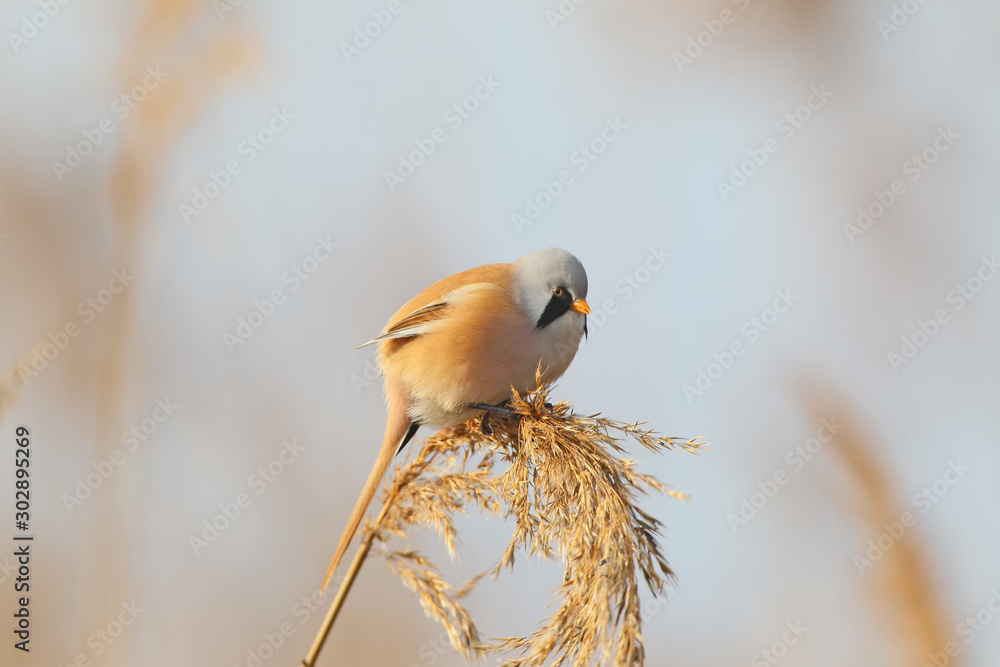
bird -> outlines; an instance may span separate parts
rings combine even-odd
[[[592,312],[587,302],[588,278],[581,261],[568,251],[550,246],[529,253],[512,263],[487,264],[445,277],[417,294],[391,317],[381,334],[358,347],[378,344],[377,363],[384,379],[387,419],[381,448],[345,528],[327,572],[327,583],[347,550],[393,458],[402,451],[421,426],[447,428],[487,413],[514,414],[502,405],[511,398],[512,389],[522,393],[536,387],[537,371],[544,383],[560,378],[572,361],[587,330],[587,315]]]

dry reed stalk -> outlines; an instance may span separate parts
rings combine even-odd
[[[907,534],[892,545],[875,568],[874,589],[877,599],[895,626],[896,643],[904,657],[900,664],[923,664],[927,655],[940,651],[950,639],[947,614],[937,592],[931,567],[923,544],[916,534]],[[907,507],[874,452],[884,448],[857,428],[849,426],[836,435],[834,450],[860,491],[855,497],[856,517],[867,533],[878,536],[889,525],[900,520]],[[951,667],[957,667],[962,660],[960,656],[951,658]],[[847,408],[842,406],[837,414],[848,414]]]
[[[197,0],[151,0],[137,4],[135,32],[121,40],[121,53],[115,68],[121,91],[130,90],[142,77],[146,67],[162,65],[169,75],[146,99],[131,112],[127,123],[123,123],[107,175],[107,191],[113,232],[109,256],[111,267],[124,266],[138,273],[150,263],[143,253],[144,237],[153,227],[150,207],[161,184],[165,160],[183,132],[236,75],[246,69],[256,48],[234,28],[222,26],[205,13],[209,3]],[[86,586],[81,597],[88,602],[88,617],[100,618],[127,596],[133,574],[133,554],[140,528],[129,509],[135,489],[113,484],[114,492],[97,501],[83,555]],[[115,434],[121,432],[121,405],[131,386],[143,377],[132,371],[142,360],[129,350],[137,339],[133,314],[137,286],[119,293],[103,318],[100,351],[95,365],[96,381],[95,401],[96,415],[95,459],[108,456],[116,441]],[[107,667],[129,664],[134,634],[117,641],[115,649],[103,659]],[[107,544],[122,546],[109,552]]]
[[[886,636],[900,651],[899,665],[925,664],[927,655],[940,651],[950,639],[949,616],[938,589],[925,545],[916,531],[909,531],[890,548],[869,574],[857,581],[870,589],[872,606],[879,607],[879,616],[888,619],[893,634]],[[862,415],[843,398],[812,384],[805,386],[808,413],[817,421],[832,414],[844,423],[829,446],[842,465],[852,486],[845,496],[838,496],[839,504],[847,508],[851,517],[866,535],[878,536],[888,524],[896,523],[908,508],[907,498],[898,491],[889,470],[878,460],[887,447],[864,427]],[[948,667],[957,667],[964,662],[962,655],[952,657]]]
[[[385,504],[377,519],[365,525],[361,550],[349,572],[304,665],[312,666],[351,584],[374,539],[382,543],[389,566],[417,596],[425,612],[443,625],[455,650],[467,658],[483,658],[492,653],[504,656],[507,667],[526,667],[544,664],[547,660],[579,667],[592,664],[637,665],[643,664],[639,590],[640,576],[654,595],[661,595],[674,576],[656,541],[662,524],[637,506],[637,497],[650,488],[684,500],[686,496],[633,469],[633,461],[624,458],[623,440],[631,437],[653,453],[675,448],[697,453],[704,442],[658,436],[636,424],[627,424],[600,417],[576,415],[567,403],[547,404],[549,388],[544,386],[523,395],[515,393],[509,406],[518,416],[507,418],[474,419],[431,436],[412,461],[399,467],[387,487]],[[559,608],[530,636],[486,642],[460,600],[486,575],[513,569],[517,553],[565,563],[565,577],[554,598]],[[459,537],[453,517],[472,506],[482,512],[514,520],[514,536],[494,567],[476,576],[458,591],[444,580],[431,562],[412,549],[393,550],[386,544],[392,535],[404,536],[414,525],[433,527],[455,559]]]
[[[6,412],[16,401],[17,397],[13,389],[14,383],[14,370],[7,376],[0,375],[0,420],[2,420]]]

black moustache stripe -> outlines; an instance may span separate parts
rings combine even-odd
[[[564,291],[562,297],[553,295],[547,305],[543,313],[536,324],[537,328],[542,328],[550,324],[570,310],[573,302],[573,298],[568,291]]]

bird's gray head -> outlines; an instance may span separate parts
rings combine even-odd
[[[544,328],[568,312],[575,312],[584,316],[591,311],[585,300],[588,289],[587,273],[580,261],[572,254],[559,248],[549,247],[528,253],[513,264],[513,296],[518,307],[527,318],[539,328]]]

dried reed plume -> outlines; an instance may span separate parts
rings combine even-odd
[[[398,468],[385,493],[385,504],[376,521],[366,523],[361,550],[333,606],[338,607],[373,539],[385,544],[383,553],[393,571],[416,594],[425,612],[444,626],[454,649],[469,659],[500,653],[509,667],[541,665],[547,661],[578,666],[595,664],[638,665],[643,663],[639,589],[640,576],[654,595],[660,595],[674,576],[656,542],[662,524],[637,506],[637,496],[650,488],[684,500],[686,496],[633,469],[633,461],[623,458],[622,440],[631,437],[653,453],[675,448],[698,453],[704,442],[656,436],[650,430],[600,417],[575,415],[568,403],[548,405],[548,386],[520,395],[515,393],[509,406],[518,416],[477,418],[430,437],[412,462]],[[531,636],[485,641],[460,600],[484,577],[512,568],[520,551],[565,564],[565,579],[555,594],[556,610]],[[404,536],[414,526],[433,526],[455,559],[459,537],[454,524],[454,516],[471,508],[513,520],[514,535],[496,565],[455,590],[429,560],[412,550],[392,550],[387,543],[392,535]],[[324,634],[322,630],[307,665],[313,664]],[[331,608],[330,624],[337,610]]]

